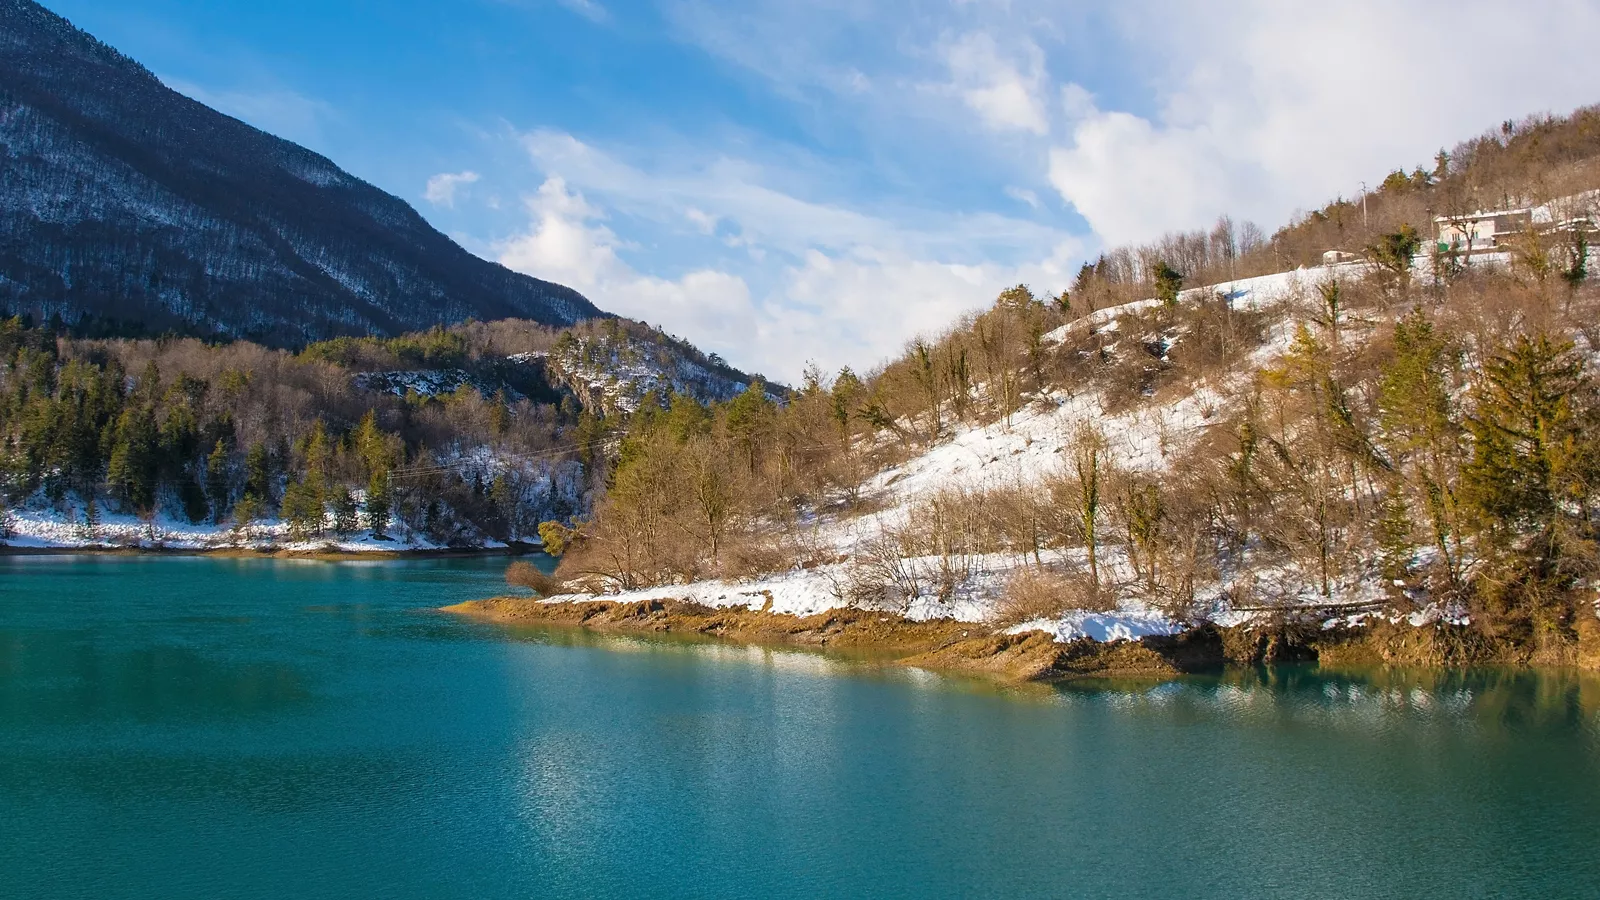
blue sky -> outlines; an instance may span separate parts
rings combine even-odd
[[[1291,216],[1510,117],[1600,101],[1600,55],[1592,52],[1600,11],[1587,0],[1459,1],[1443,16],[1432,5],[1361,0],[1317,6],[1260,0],[1200,4],[1163,0],[948,0],[944,2],[623,0],[46,0],[46,5],[143,62],[176,89],[315,150],[405,200],[477,254],[580,289],[604,308],[660,325],[742,365],[793,380],[807,361],[869,369],[918,333],[934,333],[1015,282],[1054,292],[1099,248],[1208,224],[1224,213],[1274,229]]]

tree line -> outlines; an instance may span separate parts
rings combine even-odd
[[[421,535],[442,544],[469,544],[530,538],[538,521],[582,509],[588,487],[576,455],[561,450],[575,422],[556,403],[537,403],[509,388],[487,391],[467,382],[446,395],[382,394],[362,389],[342,345],[316,345],[297,355],[244,342],[218,345],[192,340],[81,340],[13,318],[0,320],[0,488],[7,504],[41,503],[76,512],[88,529],[104,511],[228,526],[248,534],[256,523],[281,518],[295,540],[369,532],[376,537]],[[412,360],[417,364],[464,363],[468,353],[458,337],[431,331],[365,348],[369,353]]]
[[[1073,297],[1038,297],[1020,285],[935,339],[914,340],[901,357],[868,374],[810,372],[784,405],[771,404],[760,389],[711,407],[678,396],[645,406],[628,422],[593,518],[550,528],[567,555],[561,575],[623,587],[772,573],[803,565],[844,564],[837,590],[847,600],[877,603],[957,590],[985,554],[1006,553],[1026,564],[1008,592],[1025,612],[1140,595],[1185,618],[1219,595],[1239,606],[1291,607],[1379,593],[1401,609],[1439,601],[1469,609],[1488,629],[1525,646],[1569,640],[1594,576],[1600,492],[1600,399],[1592,369],[1600,349],[1600,297],[1586,279],[1546,278],[1519,262],[1506,269],[1453,268],[1414,282],[1408,264],[1307,283],[1283,299],[1248,309],[1204,291],[1102,320],[1083,320]],[[1098,412],[1061,437],[1058,463],[1029,477],[938,491],[871,525],[845,553],[813,527],[823,519],[849,521],[876,509],[869,478],[969,427],[1006,427],[1018,414],[1041,414],[1087,397]],[[1203,396],[1204,422],[1158,429],[1160,464],[1133,459],[1118,434]],[[1402,245],[1412,239],[1396,231],[1380,238]]]

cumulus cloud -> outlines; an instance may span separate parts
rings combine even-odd
[[[674,280],[642,274],[617,254],[625,245],[602,220],[603,213],[559,176],[550,176],[526,202],[530,215],[530,228],[498,246],[499,261],[509,268],[567,284],[591,297],[608,311],[666,326],[677,333],[689,335],[713,349],[730,346],[752,327],[752,309],[748,288],[741,278],[708,268],[695,269]]]
[[[1167,230],[1200,227],[1224,212],[1277,225],[1298,209],[1316,206],[1392,169],[1424,162],[1437,150],[1506,118],[1547,110],[1563,111],[1594,99],[1588,86],[1600,78],[1600,58],[1590,51],[1588,35],[1600,32],[1600,7],[1571,0],[1525,5],[1512,16],[1494,2],[1464,0],[1443,17],[1427,7],[1370,0],[1314,6],[1254,0],[1198,8],[1175,0],[1134,0],[1118,6],[1120,39],[1158,72],[1152,113],[1101,109],[1082,85],[1066,85],[1062,105],[1071,119],[1070,138],[1049,153],[1049,180],[1108,243],[1148,240]],[[1539,67],[1511,62],[1537,58]]]
[[[440,173],[429,178],[424,193],[425,199],[433,205],[453,208],[459,190],[462,186],[474,184],[479,181],[481,176],[473,171],[464,171],[459,173]]]
[[[725,159],[699,169],[654,177],[567,135],[541,134],[528,139],[529,151],[550,174],[527,200],[529,228],[498,247],[500,261],[512,269],[572,285],[607,310],[657,324],[737,363],[784,379],[795,380],[808,360],[832,369],[845,365],[864,367],[898,352],[913,335],[940,331],[962,313],[990,300],[1005,286],[1024,281],[1052,291],[1066,282],[1069,261],[1083,249],[1063,233],[995,217],[952,218],[949,234],[903,225],[862,212],[806,201],[752,180],[758,169]],[[621,239],[610,225],[613,215],[689,224],[692,235],[749,249],[747,268],[696,266],[670,278],[640,270],[644,250]],[[1026,260],[1009,263],[960,259],[957,250],[986,235],[1008,241],[1028,233]],[[739,230],[737,239],[713,237],[717,228]],[[769,224],[744,229],[746,221]]]
[[[1039,95],[1045,81],[1043,54],[1037,45],[1025,37],[1016,39],[1011,53],[1005,55],[992,36],[986,33],[963,35],[945,48],[944,57],[953,81],[953,88],[966,104],[989,128],[999,131],[1017,130],[1042,135],[1049,131],[1049,123]]]
[[[630,216],[673,227],[687,224],[702,234],[709,223],[736,230],[742,242],[785,251],[797,256],[811,246],[838,253],[863,246],[897,251],[913,257],[951,257],[963,254],[997,253],[1008,248],[1025,254],[1060,243],[1064,233],[1048,225],[989,212],[903,210],[892,218],[835,203],[812,200],[798,195],[799,186],[810,180],[794,172],[720,154],[647,170],[565,132],[540,130],[522,136],[523,147],[540,172],[556,173],[587,195],[604,198],[606,204]]]
[[[897,351],[912,334],[938,330],[1010,283],[1056,290],[1087,252],[1210,224],[1221,213],[1271,226],[1395,169],[1430,160],[1436,150],[1510,117],[1586,104],[1600,71],[1590,35],[1600,33],[1600,7],[1586,0],[1548,0],[1507,13],[1502,2],[1463,0],[1446,16],[1419,5],[1363,0],[1316,6],[1260,0],[1198,5],[1180,0],[1129,0],[1116,4],[1035,0],[906,5],[888,0],[749,0],[736,15],[708,0],[663,0],[668,33],[742,71],[741,88],[778,98],[762,116],[794,115],[773,129],[769,118],[673,134],[672,123],[657,123],[649,150],[630,149],[616,139],[542,129],[517,136],[542,186],[529,198],[527,228],[499,248],[507,264],[584,289],[604,308],[658,323],[747,366],[792,379],[806,359],[863,367]],[[1054,191],[1077,216],[1043,194]]]

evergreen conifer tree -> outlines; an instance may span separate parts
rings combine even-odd
[[[1585,499],[1573,494],[1582,490],[1583,441],[1594,439],[1583,432],[1572,402],[1585,383],[1584,363],[1568,342],[1557,342],[1542,334],[1534,337],[1522,335],[1510,346],[1486,362],[1474,388],[1474,412],[1466,422],[1473,441],[1472,455],[1463,470],[1464,489],[1482,523],[1501,534],[1510,529],[1549,530],[1565,501]]]
[[[387,471],[374,470],[368,484],[365,508],[368,527],[374,538],[381,539],[386,538],[391,515],[392,503],[390,475]]]
[[[229,510],[231,497],[231,483],[229,467],[230,456],[224,442],[219,439],[207,459],[206,468],[206,491],[210,504],[212,523],[219,524],[226,519]]]
[[[347,537],[359,530],[358,506],[351,492],[347,488],[341,487],[334,494],[333,504],[334,518],[334,532],[341,537]]]
[[[1165,260],[1161,260],[1156,265],[1152,275],[1157,297],[1164,305],[1170,307],[1176,305],[1184,284],[1184,275],[1175,269]]]

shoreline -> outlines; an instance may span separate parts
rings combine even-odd
[[[96,546],[34,547],[18,547],[0,544],[0,557],[41,556],[105,556],[109,557],[176,556],[257,559],[306,559],[328,561],[388,560],[438,558],[510,557],[530,555],[540,552],[536,545],[512,546],[492,548],[420,548],[400,550],[346,550],[330,549],[296,550],[280,548],[218,547],[214,548],[156,547],[135,546],[127,547]]]
[[[545,602],[537,598],[506,596],[445,606],[439,611],[500,625],[568,628],[610,634],[701,636],[746,645],[872,653],[891,664],[962,676],[975,676],[1010,684],[1055,683],[1094,678],[1144,678],[1164,680],[1184,675],[1282,663],[1310,663],[1339,667],[1367,665],[1438,669],[1490,666],[1600,670],[1600,618],[1579,627],[1576,644],[1535,652],[1495,646],[1473,627],[1440,624],[1418,627],[1386,622],[1330,629],[1203,625],[1172,635],[1108,642],[1084,638],[1062,643],[1044,631],[1004,634],[985,624],[945,619],[915,621],[895,614],[845,607],[805,616],[732,607],[713,607],[683,600]]]

